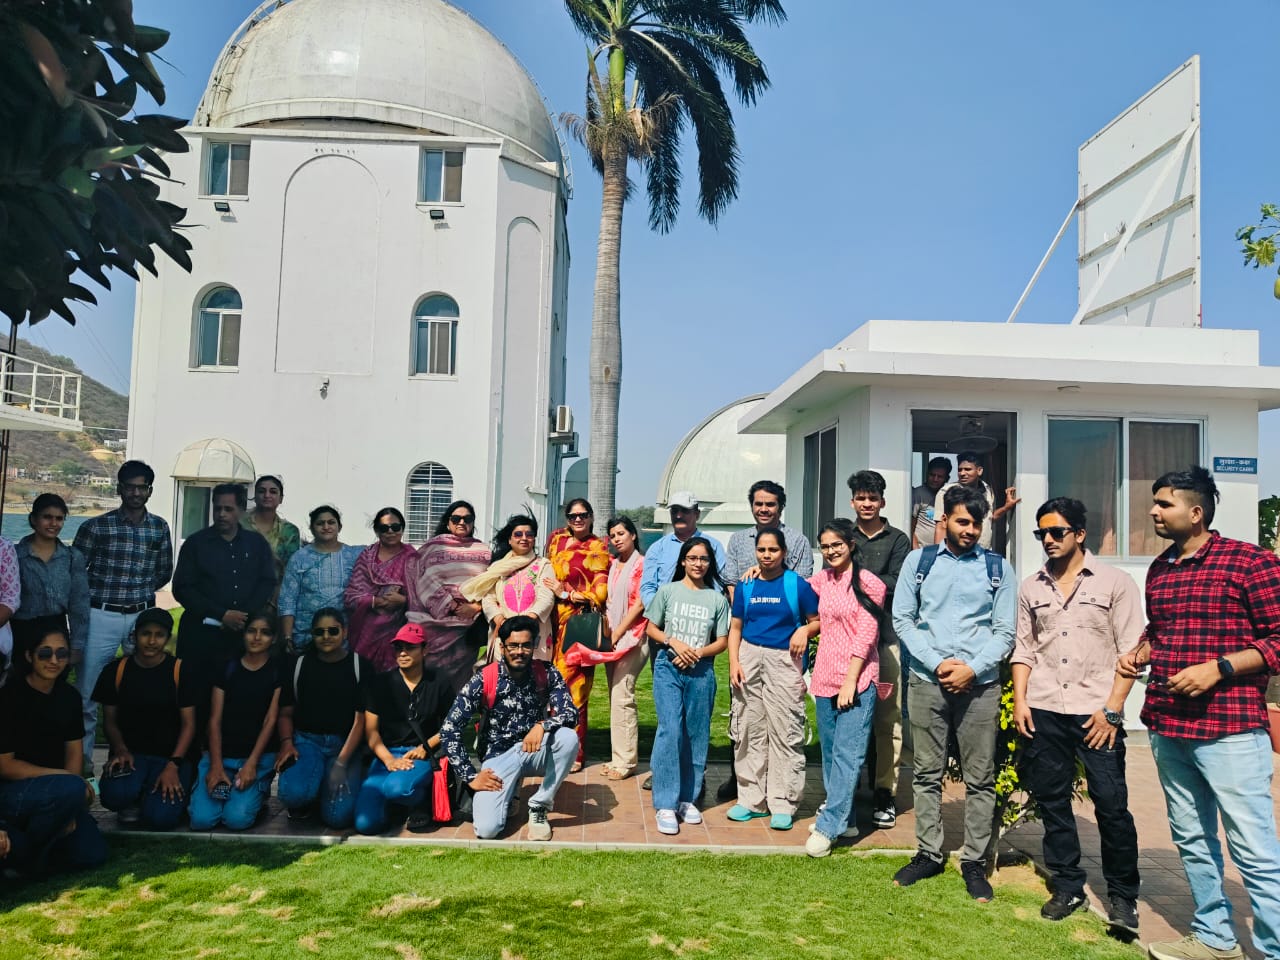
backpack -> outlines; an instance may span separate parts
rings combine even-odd
[[[297,702],[299,687],[299,683],[304,656],[298,656],[295,662],[292,681],[294,701]],[[360,670],[360,657],[352,651],[351,654],[355,681],[358,687],[361,679]]]
[[[919,589],[931,570],[937,558],[941,544],[935,543],[922,548],[921,555],[917,568],[915,579],[917,590],[917,614],[919,610]],[[993,596],[1001,584],[1003,577],[1003,556],[994,552],[984,550],[987,575]]]
[[[119,695],[127,663],[130,657],[121,657],[117,664],[117,668],[115,674],[115,688],[117,695]],[[178,689],[180,676],[181,660],[175,658],[173,666],[173,675],[175,695]]]
[[[495,661],[486,665],[481,671],[482,683],[482,715],[476,726],[476,751],[479,758],[483,761],[487,747],[489,714],[496,702],[499,673],[499,662]],[[535,660],[530,663],[535,687],[539,695],[545,694],[549,686],[547,662]]]
[[[799,576],[792,570],[786,569],[782,575],[784,598],[797,628],[807,622],[801,615],[799,604]],[[743,606],[744,618],[751,600],[755,580],[744,580],[738,586],[743,595]],[[807,647],[802,662],[802,673],[809,672],[811,656],[810,651]]]

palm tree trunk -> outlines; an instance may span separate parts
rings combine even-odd
[[[622,362],[620,315],[620,253],[628,158],[626,146],[619,138],[611,138],[604,151],[602,205],[599,232],[593,309],[589,377],[591,412],[589,455],[588,495],[595,513],[595,531],[602,535],[606,533],[605,525],[615,510],[618,420]]]

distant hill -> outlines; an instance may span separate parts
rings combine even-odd
[[[64,461],[72,461],[82,467],[85,473],[100,476],[114,475],[115,463],[103,463],[91,456],[89,451],[101,446],[106,440],[123,438],[128,418],[128,397],[83,374],[80,419],[87,429],[84,433],[15,431],[11,435],[9,465],[32,473],[36,470],[48,469]],[[76,373],[82,373],[74,361],[67,357],[51,353],[20,338],[16,351],[19,356]]]

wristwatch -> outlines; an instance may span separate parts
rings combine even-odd
[[[1223,679],[1229,679],[1235,675],[1235,668],[1226,656],[1218,657],[1216,662],[1220,674]]]
[[[1104,717],[1107,722],[1114,727],[1118,728],[1122,726],[1124,718],[1123,713],[1111,710],[1104,706],[1103,711]]]
[[[544,732],[551,732],[552,727],[551,726],[552,721],[550,719],[546,719],[541,722]]]

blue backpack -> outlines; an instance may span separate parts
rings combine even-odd
[[[785,601],[797,628],[807,621],[801,616],[799,604],[799,577],[793,570],[787,569],[782,573],[782,583]],[[751,600],[755,580],[744,580],[738,586],[743,595],[743,605],[744,619]],[[802,662],[802,672],[809,669],[810,659],[807,649]]]
[[[917,569],[915,579],[917,587],[917,612],[919,607],[919,588],[923,583],[935,563],[941,545],[936,543],[923,547]],[[997,553],[984,550],[987,574],[993,596],[1003,580],[1003,556]]]

